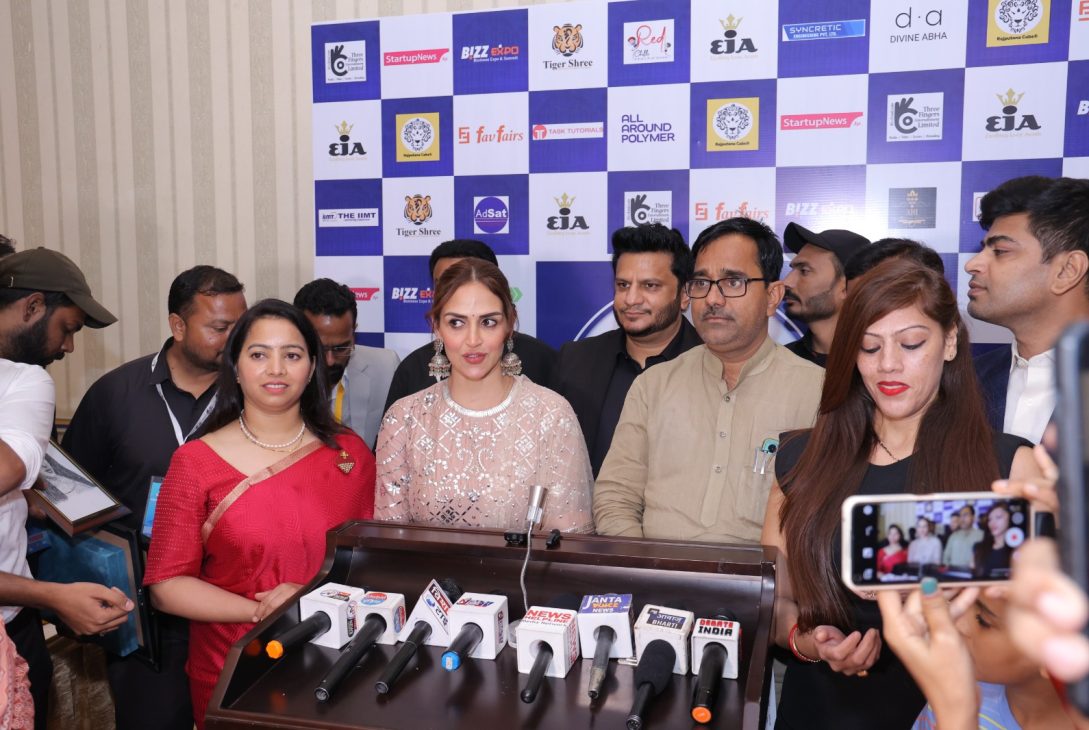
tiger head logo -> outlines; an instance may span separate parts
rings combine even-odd
[[[420,152],[430,146],[433,135],[433,129],[431,123],[425,119],[420,117],[416,117],[409,120],[402,129],[402,139],[405,145],[415,152]]]
[[[552,49],[557,53],[565,57],[570,57],[582,49],[584,42],[581,32],[582,28],[582,24],[574,25],[568,23],[561,26],[554,26],[554,35],[552,43]]]
[[[405,195],[405,202],[404,215],[405,219],[418,226],[421,225],[432,217],[431,196],[425,196],[418,194],[410,196]]]

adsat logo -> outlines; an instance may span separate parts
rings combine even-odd
[[[782,41],[787,42],[814,40],[839,39],[866,36],[866,19],[861,19],[784,24],[782,28]]]
[[[887,97],[888,111],[886,137],[887,142],[902,141],[941,140],[944,103],[944,92],[939,92],[915,94],[910,96],[900,95],[891,95]]]
[[[725,151],[752,150],[759,150],[759,97],[754,97],[729,99],[708,99],[707,104],[707,152]]]
[[[588,231],[589,227],[584,217],[580,215],[572,215],[571,207],[576,199],[564,193],[560,198],[553,198],[558,207],[558,215],[547,217],[546,228],[551,231]]]
[[[479,125],[475,131],[471,131],[470,127],[464,126],[458,128],[457,140],[459,144],[468,144],[473,143],[477,144],[494,143],[519,142],[525,140],[525,132],[509,130],[504,124],[500,124],[494,132],[489,132],[484,125]]]
[[[484,235],[509,233],[509,196],[480,196],[474,198],[473,223],[475,233]]]
[[[752,39],[747,37],[738,38],[738,30],[743,18],[736,18],[731,14],[724,20],[719,20],[724,32],[724,39],[711,41],[710,52],[713,56],[721,58],[744,53],[752,54],[758,52]]]
[[[433,290],[429,288],[409,287],[392,287],[390,291],[390,296],[391,300],[404,303],[419,304],[427,304],[431,302],[433,298]]]
[[[368,302],[373,300],[375,296],[381,289],[377,287],[349,287],[355,297],[356,301],[364,302]]]
[[[933,229],[936,225],[936,194],[937,190],[934,186],[924,188],[890,188],[889,193],[889,217],[888,224],[889,228],[906,229]]]
[[[780,130],[788,131],[793,130],[845,129],[862,125],[863,112],[844,112],[840,113],[824,113],[781,115],[780,120]]]
[[[346,121],[342,121],[340,124],[335,126],[337,132],[339,141],[329,144],[328,149],[329,156],[335,158],[340,158],[356,156],[365,156],[366,152],[361,142],[352,142],[350,138],[351,130],[355,127]]]
[[[1017,94],[1011,87],[1004,94],[995,94],[1002,107],[1002,114],[987,117],[986,130],[990,133],[989,137],[1030,136],[1037,136],[1041,126],[1032,114],[1018,114],[1018,105],[1026,93]],[[1026,129],[1031,131],[1021,132]],[[1015,133],[1023,132],[1019,135]]]
[[[694,204],[694,219],[698,221],[719,221],[737,217],[748,218],[765,224],[771,215],[769,210],[753,206],[747,201],[743,201],[735,207],[725,202],[718,202],[713,206],[707,202],[700,201]]]
[[[947,39],[947,33],[941,29],[943,18],[943,9],[932,9],[915,13],[915,7],[909,6],[906,11],[902,11],[896,15],[894,21],[897,28],[906,32],[892,34],[889,39],[891,44],[911,42],[917,42]],[[926,30],[921,30],[924,26]]]
[[[461,47],[461,60],[465,61],[474,62],[515,61],[520,60],[520,47],[516,45],[471,45]]]
[[[561,56],[563,60],[542,60],[544,67],[551,70],[582,68],[591,68],[594,62],[590,60],[581,60],[574,58],[584,48],[584,39],[582,33],[583,26],[579,24],[573,25],[569,23],[560,26],[553,26],[553,37],[551,47],[555,54]]]
[[[674,61],[674,18],[660,20],[637,22],[628,22],[624,24],[624,65],[637,64],[670,62]]]
[[[440,159],[440,145],[438,144],[439,112],[416,114],[396,114],[395,123],[398,130],[396,159],[400,162],[425,161],[436,161]]]
[[[668,227],[672,225],[672,191],[650,191],[624,192],[624,203],[626,214],[626,225],[635,226],[650,223],[660,223]]]
[[[362,82],[366,81],[366,40],[327,43],[324,44],[326,61],[325,72],[325,83]]]
[[[429,228],[422,225],[433,217],[433,212],[430,195],[415,194],[405,196],[405,205],[403,213],[404,220],[414,227],[396,227],[396,234],[403,237],[435,237],[441,235],[441,230],[437,228]]]
[[[987,47],[1011,45],[1043,44],[1048,42],[1050,19],[1050,0],[989,0],[989,9]]]

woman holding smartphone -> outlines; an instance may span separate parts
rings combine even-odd
[[[968,336],[953,292],[942,275],[911,261],[892,258],[858,279],[845,303],[830,351],[819,414],[813,429],[784,435],[776,460],[776,482],[769,501],[762,543],[777,546],[786,565],[781,575],[775,632],[777,642],[795,655],[785,674],[777,723],[779,729],[910,728],[926,701],[894,654],[882,651],[880,615],[872,597],[850,594],[840,580],[839,531],[842,502],[849,496],[952,491],[985,491],[1002,475],[1025,480],[1039,475],[1026,440],[991,432],[971,360]]]

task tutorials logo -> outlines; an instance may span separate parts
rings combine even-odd
[[[1050,22],[1050,0],[989,0],[987,47],[994,47],[1048,43]]]
[[[995,95],[1001,105],[1001,114],[987,117],[985,127],[989,137],[1007,137],[1011,138],[1029,136],[1039,136],[1041,127],[1034,114],[1022,113],[1019,106],[1026,92],[1015,92],[1011,87],[1003,94]]]
[[[440,157],[440,146],[438,142],[439,112],[414,114],[397,114],[395,118],[397,133],[397,145],[396,158],[398,162],[438,161]]]
[[[625,225],[634,226],[651,223],[660,223],[668,227],[672,226],[672,190],[664,191],[633,191],[624,193]]]
[[[326,61],[325,70],[325,83],[365,82],[367,78],[366,59],[366,40],[334,42],[324,44]]]
[[[674,18],[650,21],[626,22],[623,27],[624,37],[624,46],[623,61],[625,65],[672,62],[674,58]]]
[[[915,188],[891,188],[889,192],[888,211],[888,227],[896,229],[933,229],[936,225],[936,211],[937,187],[917,187]]]
[[[906,95],[896,94],[887,96],[888,117],[887,118],[886,141],[893,142],[931,140],[941,140],[944,104],[944,92],[939,92]]]
[[[707,152],[750,150],[759,150],[759,97],[754,97],[728,99],[707,99]]]
[[[758,50],[752,38],[739,36],[739,28],[743,18],[736,18],[731,14],[725,19],[718,19],[723,31],[723,39],[712,40],[709,51],[713,58],[719,59],[746,54],[755,54]]]
[[[473,196],[473,228],[475,234],[484,235],[493,235],[510,233],[510,207],[509,196]]]

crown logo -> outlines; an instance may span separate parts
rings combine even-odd
[[[907,192],[906,197],[908,203],[914,205],[918,200],[918,194],[916,190],[912,189]]]
[[[336,125],[337,133],[341,136],[349,136],[351,131],[354,126],[347,123],[347,121],[343,121],[338,125]]]
[[[1023,97],[1025,92],[1018,94],[1011,88],[1007,90],[1004,96],[996,94],[996,96],[1003,106],[1016,106]]]
[[[720,23],[724,31],[736,31],[738,28],[743,18],[736,18],[731,14],[724,20],[720,19]]]
[[[564,192],[561,198],[554,198],[554,200],[557,204],[559,208],[570,208],[573,203],[575,199],[574,197],[569,198],[567,194]]]

